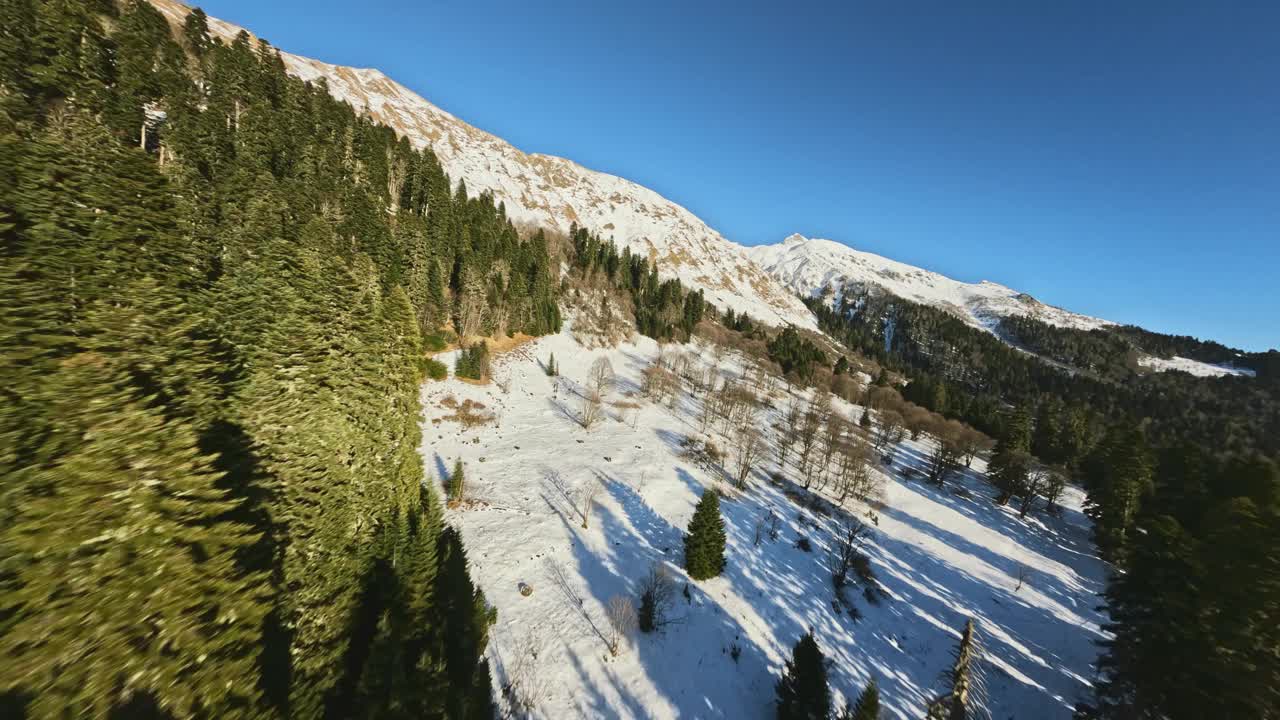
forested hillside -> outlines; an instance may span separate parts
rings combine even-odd
[[[1004,318],[997,329],[1018,348],[941,310],[890,296],[847,297],[833,308],[820,297],[808,301],[825,332],[906,376],[905,399],[970,423],[999,438],[988,467],[998,504],[1043,493],[1049,478],[1066,474],[1084,487],[1098,552],[1113,565],[1104,604],[1112,619],[1098,668],[1097,697],[1079,707],[1080,718],[1266,718],[1280,716],[1280,633],[1280,476],[1275,459],[1280,450],[1280,389],[1274,367],[1276,352],[1243,355],[1219,345],[1127,327],[1088,330],[1054,327],[1030,318]],[[1257,375],[1204,378],[1182,373],[1145,373],[1132,359],[1138,350],[1160,355],[1180,354],[1207,362],[1235,362],[1251,368]]]
[[[319,88],[287,76],[274,50],[243,35],[228,45],[211,39],[202,12],[175,30],[148,3],[104,0],[18,0],[0,5],[0,388],[0,713],[7,717],[487,717],[491,715],[488,667],[481,659],[492,611],[471,582],[459,537],[443,525],[435,485],[423,481],[417,391],[425,369],[423,345],[447,324],[467,334],[542,333],[559,329],[553,270],[542,237],[521,238],[498,205],[451,186],[435,157],[369,122]]]

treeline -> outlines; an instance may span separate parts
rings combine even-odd
[[[1049,362],[1012,347],[994,335],[970,326],[945,311],[891,296],[850,292],[833,308],[819,298],[806,300],[823,330],[849,347],[908,377],[907,399],[964,421],[993,436],[1004,435],[1007,407],[1047,408],[1058,416],[1052,424],[1066,427],[1084,416],[1096,441],[1110,424],[1142,418],[1152,441],[1162,446],[1187,441],[1233,453],[1260,452],[1272,458],[1280,453],[1280,387],[1261,377],[1199,378],[1176,372],[1139,374],[1126,367],[1129,357],[1124,352],[1106,361],[1106,348],[1122,349],[1122,345],[1091,332],[1059,328],[1028,319],[1007,321],[1002,327],[1015,330],[1023,343],[1049,351]]]
[[[492,717],[485,647],[492,611],[470,580],[462,542],[442,521],[438,487],[423,476],[417,390],[427,368],[423,342],[448,327],[462,335],[555,331],[560,324],[555,275],[542,235],[523,240],[491,198],[452,188],[437,159],[330,97],[326,87],[290,78],[275,50],[242,34],[229,44],[210,37],[206,16],[194,10],[177,33],[149,3],[100,0],[16,0],[0,5],[0,441],[0,710],[7,717]]]
[[[1226,357],[1218,345],[1124,328],[1090,331],[1057,328],[1029,319],[1006,319],[997,329],[1005,338],[1049,360],[1036,359],[939,310],[890,297],[854,294],[832,309],[817,299],[809,302],[825,331],[909,378],[904,399],[968,421],[999,438],[987,468],[997,503],[1018,500],[1022,513],[1037,495],[1051,508],[1065,478],[1075,478],[1087,492],[1085,511],[1093,521],[1096,545],[1114,569],[1105,597],[1113,638],[1104,644],[1094,697],[1077,707],[1081,719],[1280,718],[1280,657],[1280,509],[1280,475],[1276,463],[1279,401],[1267,374],[1268,353]],[[1260,377],[1195,378],[1181,373],[1139,373],[1133,363],[1137,349],[1159,355],[1171,354],[1256,368]]]

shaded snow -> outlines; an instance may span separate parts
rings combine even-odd
[[[886,718],[917,719],[943,671],[966,618],[974,617],[991,659],[985,668],[993,717],[1069,718],[1072,704],[1087,695],[1103,617],[1094,609],[1105,571],[1091,549],[1079,491],[1068,489],[1063,518],[1034,515],[1026,521],[990,502],[981,462],[942,491],[901,473],[922,463],[928,444],[906,441],[898,448],[867,551],[890,598],[873,607],[854,585],[850,595],[864,616],[859,622],[834,611],[825,548],[839,520],[804,513],[760,473],[742,495],[735,491],[721,504],[729,535],[725,575],[689,585],[691,602],[677,594],[675,612],[682,620],[663,635],[639,635],[615,658],[605,648],[606,604],[614,594],[635,595],[637,582],[653,560],[667,564],[683,588],[681,537],[700,492],[717,484],[716,475],[680,457],[679,439],[695,431],[697,404],[685,394],[674,410],[645,402],[633,420],[611,407],[600,425],[586,432],[574,421],[581,402],[575,393],[594,358],[606,355],[619,375],[612,402],[637,391],[641,371],[657,352],[647,338],[612,350],[585,351],[565,333],[541,339],[496,360],[495,377],[510,389],[449,381],[424,386],[424,456],[434,483],[442,481],[457,456],[466,461],[473,505],[446,513],[464,536],[474,575],[499,613],[490,650],[496,689],[518,675],[537,698],[538,718],[772,718],[774,681],[795,640],[811,626],[832,666],[830,674],[836,697],[852,698],[871,676],[879,680]],[[443,398],[480,401],[496,416],[493,424],[467,431],[444,419]],[[595,480],[603,483],[598,509],[585,530],[565,495]],[[783,518],[780,540],[753,547],[754,523],[771,509]],[[554,351],[563,377],[547,378],[538,363]],[[813,541],[812,554],[794,547],[801,534]],[[838,401],[837,409],[856,419],[862,410]],[[1027,581],[1016,591],[1019,568],[1026,567]],[[535,588],[528,598],[518,593],[521,582]],[[728,653],[735,642],[742,650],[736,663]],[[862,515],[868,508],[850,502],[850,509]]]

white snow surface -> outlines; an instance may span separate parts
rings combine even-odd
[[[501,139],[465,123],[377,70],[339,66],[281,51],[287,72],[306,81],[326,80],[331,94],[396,130],[417,147],[431,146],[453,182],[463,179],[471,196],[487,191],[504,204],[511,220],[566,232],[574,222],[654,260],[662,273],[705,292],[706,299],[719,307],[744,311],[770,325],[792,324],[811,329],[816,327],[812,313],[790,292],[745,256],[743,247],[724,238],[687,209],[634,182],[588,169],[560,157],[525,153]],[[175,0],[150,1],[179,27],[190,8]],[[210,32],[229,41],[242,28],[210,17]]]
[[[1110,326],[1112,322],[1075,313],[1042,303],[1027,294],[993,282],[968,283],[829,240],[808,238],[794,233],[781,243],[746,248],[747,254],[778,280],[800,295],[816,296],[829,287],[834,291],[833,299],[837,299],[846,287],[876,289],[903,298],[942,309],[979,328],[992,329],[1003,316],[1029,316],[1051,325],[1088,330]]]
[[[865,504],[845,504],[873,530],[865,549],[889,597],[877,606],[865,601],[856,583],[848,594],[864,617],[857,621],[835,610],[826,550],[842,520],[799,509],[763,472],[776,470],[772,450],[743,493],[681,456],[680,439],[697,432],[697,403],[687,391],[672,409],[639,398],[640,373],[658,351],[646,337],[610,350],[585,350],[565,332],[524,345],[495,359],[494,384],[479,386],[451,379],[423,386],[423,454],[432,483],[441,483],[458,457],[466,464],[469,503],[447,510],[445,519],[462,530],[474,577],[498,612],[488,651],[496,689],[515,679],[535,701],[534,718],[773,718],[774,684],[795,641],[811,627],[830,665],[829,675],[837,705],[853,698],[872,676],[879,682],[885,717],[916,720],[937,690],[966,618],[974,617],[988,660],[982,664],[992,718],[1070,718],[1073,703],[1088,696],[1104,616],[1095,610],[1106,574],[1092,547],[1078,489],[1067,488],[1062,518],[1033,512],[1026,520],[992,503],[981,460],[941,490],[904,471],[922,465],[929,441],[904,441],[895,451],[876,525],[869,522]],[[615,658],[606,650],[606,605],[614,595],[636,596],[638,582],[654,561],[666,566],[690,599],[677,592],[674,611],[679,621],[662,634],[633,634]],[[690,581],[682,569],[682,535],[702,491],[719,486],[727,493],[721,505],[728,539],[724,575],[705,581]],[[602,421],[588,432],[575,421],[588,368],[597,357],[608,357],[618,376]],[[470,431],[447,419],[449,397],[480,402],[496,419]],[[587,530],[568,498],[593,481],[603,484]],[[771,510],[781,516],[781,537],[753,545],[754,525]],[[541,365],[554,352],[561,377],[546,377]],[[835,408],[856,421],[862,409],[837,400]],[[714,353],[704,345],[685,348],[702,363]],[[632,416],[612,405],[622,399],[641,403]],[[795,547],[802,535],[814,544],[811,554]],[[762,429],[778,421],[778,412],[768,409]],[[786,390],[780,388],[772,404],[783,409]],[[732,357],[723,363],[729,373],[742,372]],[[518,591],[523,582],[534,589],[527,598]]]
[[[1138,362],[1142,366],[1158,372],[1177,371],[1184,372],[1199,377],[1219,377],[1231,375],[1238,376],[1252,377],[1256,374],[1253,370],[1226,365],[1208,363],[1178,356],[1167,358],[1147,355],[1140,358]]]

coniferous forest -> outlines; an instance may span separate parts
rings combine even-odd
[[[998,503],[1035,496],[1036,467],[1060,468],[1084,488],[1098,552],[1112,564],[1110,582],[1102,603],[1112,618],[1097,669],[1095,698],[1076,707],[1080,720],[1147,718],[1280,718],[1280,468],[1280,387],[1275,352],[1239,354],[1220,345],[1128,327],[1089,331],[1059,328],[1028,318],[1005,318],[996,329],[1002,337],[973,328],[946,312],[897,298],[851,293],[831,307],[822,297],[808,300],[824,331],[907,377],[904,397],[932,410],[964,420],[999,439],[988,467]],[[1232,362],[1252,369],[1257,377],[1196,378],[1182,373],[1141,373],[1132,360],[1136,350],[1167,357],[1175,353],[1209,362]]]
[[[490,679],[483,653],[493,613],[471,581],[460,537],[442,524],[439,479],[426,478],[420,456],[418,389],[427,367],[422,344],[448,324],[467,335],[542,334],[560,328],[554,276],[543,236],[521,237],[492,200],[452,186],[435,157],[363,118],[319,87],[288,76],[275,50],[242,34],[229,44],[213,39],[199,10],[175,30],[147,2],[16,0],[0,4],[0,378],[0,603],[0,715],[7,717],[492,717]]]
[[[907,401],[973,426],[997,439],[988,467],[997,505],[1049,495],[1036,481],[1069,477],[1084,488],[1097,549],[1112,571],[1104,603],[1111,620],[1090,699],[1075,708],[1080,720],[1280,718],[1280,353],[1241,354],[1219,344],[1124,327],[1085,332],[1012,317],[985,333],[942,311],[895,298],[850,293],[832,308],[823,297],[807,301],[827,339],[792,328],[772,330],[727,307],[723,317],[677,279],[662,279],[652,261],[574,225],[562,249],[543,230],[514,227],[501,204],[448,178],[436,156],[332,97],[327,86],[289,76],[276,49],[243,33],[231,41],[216,39],[199,9],[178,28],[143,0],[6,0],[0,4],[0,621],[0,718],[492,718],[496,710],[485,645],[497,615],[472,579],[461,535],[443,521],[443,477],[431,477],[421,460],[420,385],[448,371],[426,354],[457,340],[456,375],[481,380],[489,369],[489,338],[556,333],[570,298],[612,336],[613,321],[662,342],[685,342],[713,323],[759,351],[800,387],[850,376],[851,363],[828,338],[879,366],[875,392],[896,384]],[[831,713],[821,652],[811,634],[797,645],[777,693],[788,714],[813,718]],[[718,494],[702,502],[685,544],[691,577],[714,577],[727,567]],[[1142,370],[1139,353],[1240,365],[1256,375],[1210,379]],[[875,678],[848,716],[874,716],[880,703]]]

